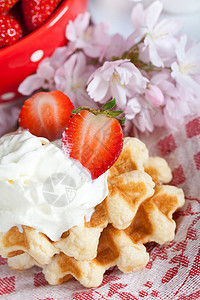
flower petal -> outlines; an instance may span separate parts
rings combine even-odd
[[[43,87],[44,83],[44,79],[43,79],[36,74],[29,76],[20,84],[18,88],[18,92],[22,94],[23,95],[27,95],[27,96],[32,94],[33,92],[41,87]]]
[[[101,79],[103,78],[99,75],[96,75],[91,81],[88,85],[87,90],[88,93],[91,98],[95,101],[100,101],[104,98],[108,91],[109,87],[109,82]]]
[[[146,10],[146,23],[147,27],[151,30],[153,30],[153,28],[157,22],[162,11],[163,7],[163,6],[162,2],[158,1],[153,2]]]

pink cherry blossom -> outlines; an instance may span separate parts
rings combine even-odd
[[[165,122],[163,117],[162,110],[158,108],[153,107],[150,103],[148,103],[144,97],[140,96],[138,98],[132,99],[128,101],[126,109],[125,108],[126,123],[132,122],[132,126],[136,126],[141,132],[143,132],[147,131],[152,132],[157,125],[159,127],[164,126]],[[126,124],[126,127],[130,125]]]
[[[192,93],[193,93],[197,96],[199,96],[200,92],[200,44],[195,44],[189,45],[190,41],[188,41],[186,35],[182,35],[184,36],[181,36],[180,40],[176,48],[176,52],[177,60],[171,66],[172,71],[171,75],[176,81],[180,89],[189,90],[191,94]]]
[[[30,95],[35,91],[41,88],[47,90],[54,90],[55,86],[54,77],[56,69],[60,67],[64,62],[66,59],[72,52],[71,48],[69,48],[65,46],[66,47],[61,47],[56,49],[54,52],[51,57],[48,57],[42,60],[37,69],[36,74],[31,75],[29,76],[19,85],[18,90],[22,95]]]
[[[129,101],[128,101],[125,109],[124,112],[127,120],[133,120],[138,113],[141,112],[142,108],[142,106],[138,98],[134,97],[136,98],[129,99]]]
[[[164,105],[166,102],[166,97],[170,97],[175,98],[179,96],[179,91],[177,87],[176,88],[176,83],[172,77],[171,78],[170,70],[167,70],[163,69],[162,71],[153,73],[151,77],[150,82],[151,84],[156,86],[161,90],[163,95],[164,95]]]
[[[110,42],[106,51],[105,55],[105,59],[109,60],[113,57],[121,57],[123,53],[127,50],[127,43],[125,39],[122,35],[118,34],[114,34],[110,39]]]
[[[86,66],[86,59],[85,55],[81,52],[77,52],[70,57],[64,64],[64,65],[57,70],[55,76],[55,82],[56,88],[64,93],[69,96],[75,107],[83,105],[91,106],[95,107],[95,104],[89,96],[86,91],[87,80],[91,74],[94,70],[94,66]]]
[[[44,89],[50,90],[55,88],[54,81],[54,77],[55,71],[53,67],[51,66],[49,58],[45,58],[39,65],[36,74],[31,75],[29,76],[22,82],[18,88],[18,90],[21,94],[26,95],[30,95],[35,91],[42,87]]]
[[[134,29],[133,33],[126,39],[119,34],[108,36],[108,24],[104,23],[96,24],[91,23],[90,14],[86,13],[78,16],[74,21],[70,21],[66,29],[67,45],[58,49],[49,57],[44,59],[39,65],[36,73],[26,78],[19,87],[19,91],[25,95],[29,95],[41,88],[48,90],[59,89],[69,96],[76,107],[83,105],[97,108],[112,98],[116,99],[117,109],[123,109],[126,120],[123,132],[135,134],[139,131],[144,132],[151,132],[157,127],[163,126],[176,129],[182,124],[187,116],[192,114],[199,108],[200,78],[200,46],[185,36],[177,35],[181,24],[173,19],[159,19],[163,6],[161,1],[156,1],[144,10],[143,4],[137,4],[134,8],[131,16]]]
[[[190,104],[185,101],[182,101],[182,100],[180,97],[175,99],[170,98],[168,99],[166,104],[164,108],[164,117],[166,124],[167,127],[176,130],[184,123],[184,118],[190,113],[190,109],[189,105]]]
[[[70,44],[76,49],[81,49],[90,57],[94,58],[98,57],[101,61],[110,42],[110,37],[108,33],[109,29],[108,24],[104,23],[100,23],[94,26],[90,24],[90,13],[86,12],[85,14],[81,14],[76,18],[74,22],[70,21],[66,29],[66,35],[67,39],[71,42]]]
[[[132,15],[132,23],[135,30],[133,34],[132,40],[140,39],[144,38],[144,42],[143,46],[141,55],[144,54],[149,56],[149,60],[157,67],[164,67],[165,63],[175,55],[175,52],[174,52],[177,41],[175,34],[180,30],[180,23],[172,19],[164,19],[158,22],[161,13],[163,8],[163,4],[159,1],[156,1],[146,9],[144,9],[142,4],[140,3],[133,8]]]
[[[172,129],[178,128],[179,124],[182,124],[183,121],[185,116],[189,115],[191,112],[189,102],[191,102],[191,98],[189,94],[182,93],[178,88],[175,81],[170,75],[170,71],[169,70],[165,70],[163,71],[153,75],[151,78],[151,83],[157,86],[162,92],[164,96],[164,101],[162,105],[161,106],[162,112],[162,116],[164,121],[164,125],[169,128],[174,128]],[[183,99],[182,104],[181,103],[180,99]],[[193,107],[193,105],[190,106]],[[178,107],[178,109],[175,108]]]
[[[142,75],[139,70],[127,59],[123,60],[111,61],[112,62],[107,61],[91,75],[87,89],[88,93],[92,99],[97,102],[104,103],[111,98],[116,98],[116,102],[119,108],[124,108],[127,101],[127,97],[133,97],[135,94],[143,92],[146,86],[148,80],[144,77]]]
[[[180,89],[177,85],[175,80],[170,76],[169,69],[164,71],[157,73],[159,74],[154,74],[151,79],[151,83],[155,84],[156,86],[160,88],[164,96],[164,102],[162,106],[163,115],[163,119],[165,122],[165,126],[169,128],[176,129],[184,122],[184,118],[189,115],[194,114],[197,108],[198,104],[198,98],[190,92],[190,90],[184,88]]]

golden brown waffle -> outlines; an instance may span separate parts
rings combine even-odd
[[[38,232],[32,228],[26,226],[22,226],[22,234],[17,227],[11,228],[6,234],[0,233],[0,254],[4,257],[10,258],[23,253],[28,253],[39,264],[48,264],[51,260],[53,256],[61,251],[67,255],[75,258],[81,260],[92,259],[96,256],[99,239],[102,230],[106,227],[108,223],[107,214],[106,214],[104,202],[96,206],[95,211],[92,216],[89,222],[85,223],[85,227],[80,227],[76,226],[71,229],[63,234],[59,241],[53,242],[49,239],[43,234]]]
[[[13,269],[16,270],[20,271],[32,268],[35,265],[40,267],[41,265],[36,262],[28,253],[23,253],[12,257],[8,257],[7,260],[8,265]]]
[[[102,203],[96,206],[95,211],[92,216],[89,222],[85,222],[85,226],[83,227],[76,226],[64,233],[59,241],[54,243],[55,247],[67,255],[76,259],[81,260],[87,260],[92,259],[96,257],[98,244],[101,232],[107,226],[108,222],[107,213],[106,213],[104,201]]]
[[[59,284],[70,279],[72,275],[82,284],[87,287],[97,287],[102,281],[104,272],[111,267],[115,265],[123,272],[137,271],[145,267],[148,261],[149,257],[145,247],[143,244],[152,241],[162,244],[173,240],[175,231],[175,223],[172,219],[172,214],[179,208],[183,206],[184,202],[184,196],[182,190],[172,186],[161,186],[156,188],[155,194],[150,198],[141,204],[130,226],[124,230],[120,230],[115,228],[110,224],[104,229],[100,237],[97,255],[95,259],[87,261],[78,261],[61,253],[55,256],[51,263],[43,268],[43,272],[47,280],[51,284]]]
[[[8,257],[8,258],[16,256],[21,254],[25,252],[35,259],[39,264],[48,264],[51,260],[51,259],[54,254],[59,252],[50,241],[44,234],[38,232],[34,229],[26,226],[22,226],[23,231],[22,234],[16,226],[12,228],[5,234],[1,233],[0,238],[0,254],[4,257]]]
[[[112,183],[112,178],[125,173],[135,170],[144,171],[150,175],[155,183],[158,184],[167,183],[171,181],[172,177],[171,171],[167,163],[163,158],[159,157],[149,157],[149,153],[147,148],[145,144],[136,138],[128,137],[124,139],[123,149],[118,159],[115,163],[109,170],[109,177],[108,181]]]
[[[153,241],[162,244],[167,243],[174,239],[175,229],[176,225],[174,220],[172,218],[173,213],[184,205],[184,195],[182,189],[177,188],[173,186],[158,186],[156,187],[154,195],[141,204],[134,219],[129,227],[124,230],[129,236],[134,243],[140,243],[144,244]]]
[[[61,253],[55,256],[51,263],[43,268],[43,272],[47,280],[51,284],[60,284],[65,281],[69,280],[73,276],[82,284],[87,287],[95,287],[100,285],[102,281],[104,272],[112,266],[117,265],[120,270],[124,272],[136,271],[141,269],[148,263],[149,256],[145,248],[142,244],[138,245],[133,243],[129,237],[124,231],[116,229],[110,224],[105,228],[100,237],[97,255],[95,259],[87,261],[78,261]]]
[[[84,227],[74,227],[63,234],[59,241],[53,242],[44,235],[29,227],[22,226],[23,231],[21,234],[16,226],[5,234],[0,234],[0,254],[8,259],[8,263],[12,268],[20,270],[29,268],[35,265],[41,266],[47,280],[51,284],[59,284],[74,277],[83,285],[89,287],[94,287],[101,284],[104,272],[112,266],[117,265],[120,270],[124,272],[136,271],[143,268],[148,263],[148,254],[143,244],[152,241],[162,244],[169,242],[174,238],[175,226],[172,216],[175,211],[183,206],[184,202],[183,190],[162,183],[169,183],[172,177],[171,172],[165,160],[159,157],[149,157],[148,150],[142,142],[135,138],[125,138],[123,150],[115,164],[110,168],[108,179],[109,193],[105,200],[96,207],[90,221],[86,223]]]
[[[149,157],[148,150],[144,143],[135,138],[130,138],[125,138],[123,149],[117,161],[110,169],[108,178],[109,190],[109,194],[105,201],[109,219],[113,226],[119,229],[124,229],[129,226],[137,211],[142,202],[150,197],[154,194],[154,190],[155,184],[167,183],[172,179],[171,171],[166,161],[159,157]]]

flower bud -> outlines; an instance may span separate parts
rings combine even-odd
[[[164,97],[162,91],[157,86],[150,84],[149,84],[145,91],[145,97],[153,106],[157,107],[163,104],[164,100]]]

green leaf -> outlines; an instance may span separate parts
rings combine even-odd
[[[77,114],[80,110],[80,108],[76,109],[74,109],[72,110],[72,114]]]
[[[118,116],[122,113],[124,112],[122,111],[107,111],[106,114],[112,117]]]
[[[111,109],[115,106],[116,102],[116,99],[115,98],[111,100],[103,105],[100,110],[103,111]]]
[[[125,116],[124,118],[120,119],[117,119],[121,125],[124,125],[126,120]]]

